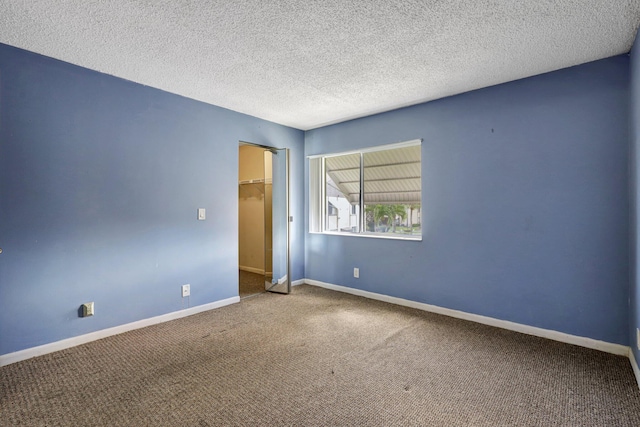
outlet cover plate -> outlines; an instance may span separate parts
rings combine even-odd
[[[359,278],[359,268],[354,268],[354,273],[353,271],[354,278]]]
[[[82,309],[83,317],[93,316],[95,314],[94,307],[94,302],[88,302],[90,303],[85,303],[82,305]]]
[[[184,284],[186,285],[182,285],[181,289],[182,297],[186,297],[190,296],[190,284]]]

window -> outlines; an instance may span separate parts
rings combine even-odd
[[[421,223],[421,140],[367,149],[354,152],[342,153],[310,157],[310,232],[379,237],[420,239],[422,234]]]

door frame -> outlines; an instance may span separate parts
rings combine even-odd
[[[240,146],[251,146],[264,149],[273,153],[280,150],[285,150],[286,154],[286,167],[285,190],[286,232],[286,249],[285,253],[286,259],[286,286],[284,290],[278,290],[274,289],[277,285],[272,286],[267,289],[265,285],[265,290],[275,293],[290,294],[292,286],[290,257],[291,247],[291,243],[290,238],[291,234],[290,225],[291,221],[290,212],[290,150],[287,148],[279,148],[240,140],[238,144],[238,154]],[[266,276],[266,246],[265,248],[265,278]],[[236,179],[239,183],[239,168]],[[272,206],[272,222],[273,220],[273,204]],[[238,253],[238,266],[239,264],[239,251]],[[238,235],[239,233],[239,222],[238,224]],[[238,208],[238,218],[239,216],[239,206]],[[273,238],[272,236],[272,247],[273,245]]]

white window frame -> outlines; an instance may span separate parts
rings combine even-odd
[[[321,234],[345,236],[416,241],[422,241],[422,231],[419,236],[385,233],[381,233],[366,231],[366,227],[364,221],[365,214],[364,209],[363,167],[362,156],[366,153],[388,150],[413,146],[421,146],[422,138],[408,141],[384,145],[357,150],[326,154],[308,156],[309,162],[309,232],[313,234]],[[330,157],[350,155],[353,154],[361,154],[360,187],[360,232],[344,232],[328,231],[325,229],[326,223],[326,209],[325,190],[326,186],[325,177],[325,159]]]

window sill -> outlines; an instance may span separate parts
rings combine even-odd
[[[326,231],[322,232],[318,232],[310,231],[309,234],[328,235],[336,236],[353,237],[358,237],[379,239],[392,240],[417,241],[422,241],[422,236],[412,236],[394,235],[390,235],[386,233],[358,233],[336,232],[330,232]]]

